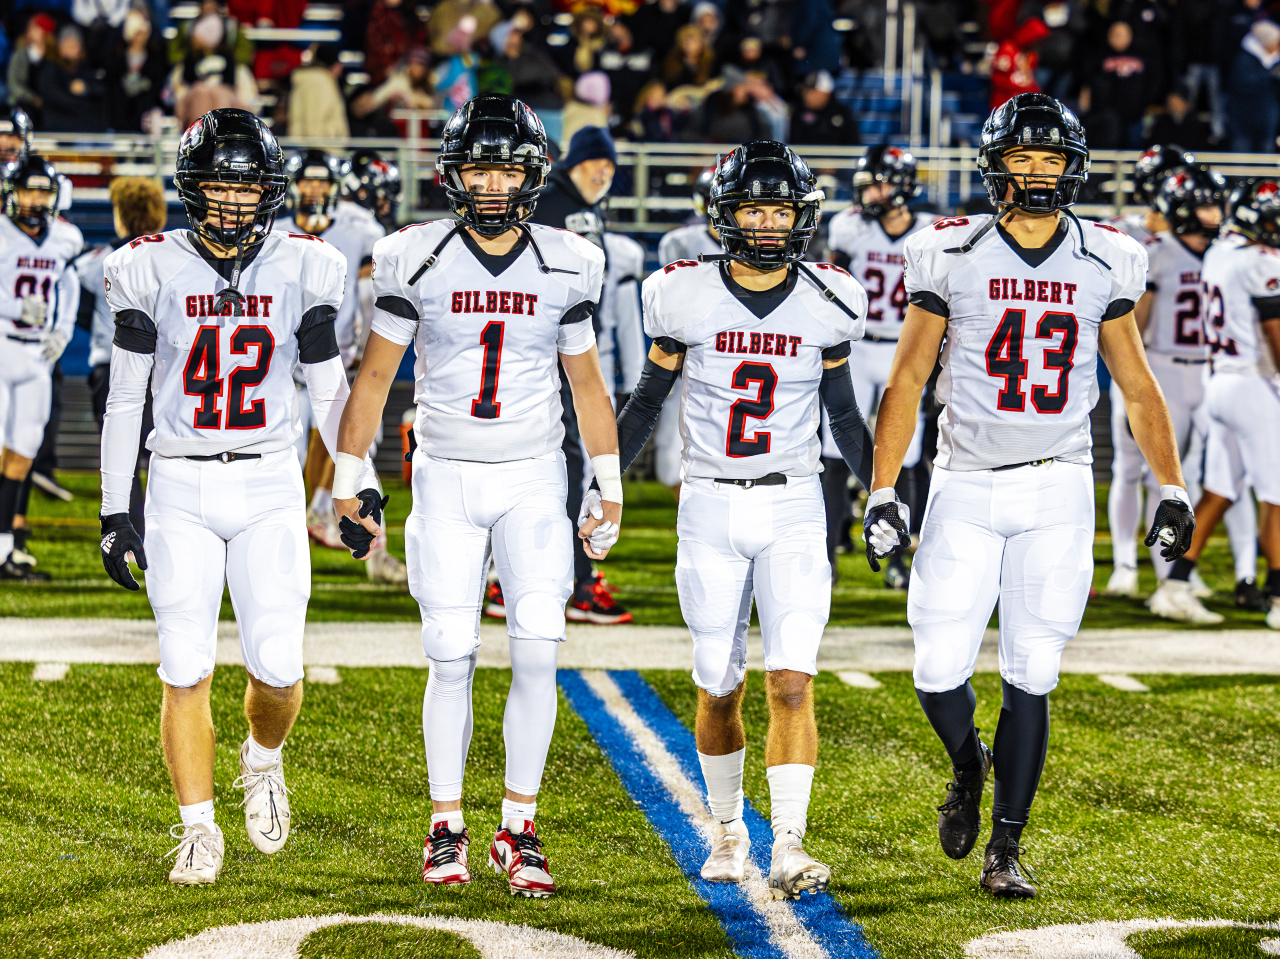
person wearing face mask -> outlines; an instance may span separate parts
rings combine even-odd
[[[43,102],[37,88],[39,71],[56,28],[54,20],[46,13],[39,13],[27,20],[26,29],[9,62],[7,77],[11,105],[25,110],[36,122],[40,119]]]
[[[120,37],[113,42],[107,62],[108,105],[112,129],[123,132],[148,132],[158,120],[158,113],[161,109],[160,99],[168,68],[166,46],[158,31],[154,30],[146,9],[134,7],[126,15]]]

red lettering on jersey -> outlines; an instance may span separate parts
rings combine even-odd
[[[199,312],[198,296],[194,295],[190,295],[186,297],[186,316],[194,318],[200,315]]]
[[[1067,296],[1067,305],[1074,305],[1074,293],[1077,288],[1077,284],[1064,283],[1063,286]]]
[[[797,356],[797,351],[798,345],[802,342],[802,338],[797,336],[789,336],[788,338],[791,348],[790,356],[794,357]]]
[[[989,299],[994,300],[992,301],[1001,299],[1002,284],[1000,278],[992,278],[989,282]]]
[[[1048,302],[1048,281],[1037,281],[1037,300],[1040,302]]]
[[[525,294],[524,298],[527,305],[527,315],[534,316],[534,307],[538,298],[537,295],[531,294]]]
[[[785,356],[787,344],[786,339],[786,335],[781,333],[774,333],[774,340],[775,342],[774,355]]]
[[[970,220],[966,217],[958,217],[954,218],[941,219],[932,226],[936,230],[944,230],[949,228],[967,225]]]
[[[1050,283],[1050,302],[1055,303],[1061,303],[1062,284],[1060,282],[1052,281]]]
[[[465,304],[463,312],[469,313],[472,312],[471,299],[471,291],[464,291],[463,295]]]
[[[1120,233],[1123,232],[1109,225],[1095,221],[1093,225],[1099,228],[1115,233]]]
[[[452,295],[452,313],[460,313],[464,312],[463,303],[463,294],[460,292],[454,292]]]
[[[1018,282],[1015,278],[1011,280],[1005,280],[1009,291],[1006,293],[1006,297],[1010,299],[1020,300],[1021,296],[1018,289]]]
[[[511,295],[509,291],[501,291],[499,294],[499,312],[504,313],[511,313],[511,308],[510,299]]]
[[[524,310],[524,304],[525,294],[518,292],[512,292],[512,312],[516,314],[523,314]]]
[[[274,297],[267,295],[261,295],[259,298],[262,308],[262,316],[265,318],[270,318],[269,307]],[[228,311],[231,305],[228,302]]]
[[[749,353],[759,354],[761,351],[761,334],[752,332],[750,335]]]
[[[142,243],[151,243],[162,242],[164,238],[163,234],[154,234],[141,236],[131,241],[130,246],[131,249],[135,248]]]
[[[723,353],[728,351],[727,338],[727,333],[723,331],[717,333],[715,339],[715,348],[717,352]]]
[[[497,291],[486,291],[486,312],[491,313],[495,313],[499,312],[498,305],[499,301]]]
[[[1032,302],[1036,301],[1036,281],[1031,279],[1026,279],[1024,282],[1024,292],[1023,299]]]
[[[747,353],[748,351],[745,339],[745,335],[741,330],[736,333],[737,344],[736,353]]]
[[[766,354],[773,354],[773,344],[774,334],[770,333],[763,333],[763,339],[762,352]]]
[[[834,270],[847,276],[851,276],[844,268],[834,263],[819,261],[813,263],[813,266],[823,270]],[[889,254],[884,257],[882,261],[891,263],[903,261],[901,255],[895,254]],[[876,255],[870,253],[869,258]]]
[[[478,290],[472,292],[472,311],[479,313],[485,312],[482,302],[481,294]]]
[[[257,295],[249,294],[246,299],[247,315],[250,317],[258,317],[259,299]]]
[[[683,259],[674,261],[663,268],[664,273],[671,273],[675,268],[690,267],[697,267],[698,261]]]

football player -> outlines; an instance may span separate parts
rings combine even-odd
[[[209,702],[223,584],[229,586],[249,678],[244,702],[250,732],[238,752],[246,831],[254,847],[266,855],[280,851],[290,834],[290,803],[283,772],[282,747],[302,703],[302,639],[311,582],[303,482],[294,446],[301,434],[293,376],[301,363],[316,422],[332,446],[348,388],[334,329],[347,276],[344,256],[319,238],[269,232],[287,190],[283,153],[268,128],[250,112],[227,108],[207,113],[186,130],[179,145],[174,181],[192,228],[140,237],[107,257],[104,288],[117,321],[102,445],[102,558],[109,576],[124,588],[138,590],[128,560],[150,571],[146,588],[159,630],[162,744],[181,815],[170,882],[183,885],[215,882],[223,864],[224,838],[214,819],[214,732]],[[148,380],[155,404],[146,503],[145,546],[128,516],[129,497]],[[360,466],[372,489],[377,478],[367,457]]]
[[[980,888],[998,897],[1029,898],[1036,894],[1019,869],[1020,841],[1045,761],[1048,738],[1048,695],[1057,683],[1062,648],[1077,632],[1091,585],[1095,511],[1089,412],[1097,399],[1096,363],[1101,355],[1122,390],[1135,438],[1160,485],[1161,500],[1147,542],[1166,541],[1165,559],[1175,559],[1187,549],[1194,524],[1168,411],[1146,360],[1133,312],[1146,287],[1147,259],[1142,245],[1108,225],[1078,221],[1069,210],[1087,176],[1089,157],[1082,126],[1069,110],[1047,94],[1019,94],[994,111],[983,126],[978,165],[997,213],[941,220],[906,243],[906,286],[911,301],[876,425],[875,474],[863,524],[871,567],[905,541],[909,515],[892,488],[915,429],[918,398],[941,353],[939,446],[926,513],[908,590],[908,618],[914,632],[916,695],[955,767],[947,798],[939,809],[938,834],[944,853],[957,860],[968,855],[980,831],[980,793],[994,762],[993,830],[983,860]],[[976,695],[969,684],[987,623],[998,601],[1000,610],[999,656],[1004,700],[992,751],[980,740],[973,722]]]
[[[4,214],[0,219],[0,355],[0,410],[5,418],[0,427],[4,450],[0,453],[0,581],[34,582],[49,580],[48,574],[36,571],[31,564],[15,562],[15,516],[19,513],[22,489],[41,446],[52,403],[52,369],[71,339],[77,315],[80,285],[72,262],[85,245],[79,229],[56,216],[59,186],[56,171],[43,157],[27,153],[6,166],[0,190]]]
[[[1131,195],[1132,202],[1146,206],[1146,211],[1118,215],[1107,219],[1105,223],[1141,242],[1168,229],[1168,225],[1155,205],[1156,196],[1163,181],[1168,175],[1195,163],[1194,156],[1175,145],[1153,145],[1141,154],[1135,164],[1132,176],[1133,189]]]
[[[1277,369],[1280,365],[1280,184],[1275,179],[1253,178],[1236,187],[1228,202],[1225,234],[1208,248],[1201,268],[1204,327],[1213,356],[1204,405],[1211,420],[1204,492],[1196,507],[1197,534],[1185,556],[1174,563],[1165,586],[1188,599],[1188,582],[1209,535],[1232,503],[1241,496],[1240,484],[1214,464],[1224,458],[1216,450],[1216,434],[1225,433],[1232,441],[1259,502],[1266,505],[1258,537],[1269,568],[1264,588],[1269,600],[1266,624],[1280,630],[1280,388],[1277,384]]]
[[[745,739],[741,711],[745,690],[746,641],[753,597],[761,620],[770,722],[765,754],[774,838],[768,882],[774,899],[825,889],[831,872],[802,849],[817,751],[812,685],[820,641],[829,614],[831,578],[819,468],[819,409],[825,406],[843,456],[863,482],[868,482],[871,437],[856,404],[849,369],[850,344],[862,335],[868,298],[857,281],[835,264],[801,262],[818,223],[822,194],[805,162],[781,142],[753,141],[734,149],[717,168],[707,209],[725,252],[709,260],[676,260],[646,280],[643,293],[646,331],[654,340],[641,380],[618,421],[623,464],[628,466],[642,449],[678,376],[683,373],[680,414],[684,447],[675,575],[682,612],[692,634],[698,702],[696,739],[716,834],[701,876],[710,881],[741,881],[750,844],[742,818]]]
[[[371,211],[388,234],[398,228],[397,216],[402,194],[402,180],[398,166],[392,161],[383,158],[374,150],[357,150],[342,166],[342,198]]]
[[[467,884],[469,835],[460,801],[472,724],[471,690],[479,643],[480,605],[490,554],[503,583],[512,675],[504,722],[506,765],[502,822],[488,850],[491,865],[505,875],[511,894],[546,898],[556,887],[533,817],[557,710],[556,661],[573,580],[572,523],[565,510],[567,487],[557,359],[570,384],[583,439],[604,495],[580,531],[588,557],[602,560],[617,537],[622,505],[615,419],[597,356],[592,316],[601,293],[605,257],[598,247],[574,233],[528,222],[549,171],[546,136],[538,117],[523,103],[506,95],[481,95],[461,106],[444,127],[437,170],[458,219],[415,224],[378,242],[374,254],[375,312],[373,328],[341,427],[333,495],[344,536],[358,559],[379,529],[375,493],[358,485],[356,452],[367,449],[380,422],[388,390],[406,348],[414,343],[417,412],[412,476],[413,506],[405,529],[410,591],[422,608],[422,646],[431,666],[423,703],[424,737],[433,812],[424,850],[423,880],[430,884]]]
[[[922,192],[917,182],[918,163],[913,155],[894,146],[873,146],[858,160],[852,180],[856,205],[833,218],[828,229],[828,245],[837,264],[846,268],[866,288],[869,303],[865,336],[854,345],[849,364],[859,409],[872,412],[884,390],[908,303],[903,278],[903,250],[908,237],[927,228],[939,218],[931,214],[910,211],[908,204]],[[897,487],[914,516],[922,515],[929,484],[929,468],[923,461],[924,416],[921,412]],[[828,428],[823,431],[823,458],[834,460],[834,470],[824,471],[823,480],[828,503],[839,502],[844,519],[848,477]],[[901,550],[892,555],[885,571],[885,585],[897,589],[906,589],[907,573]],[[833,564],[836,540],[829,515],[828,555]]]
[[[22,108],[9,105],[0,105],[0,170],[16,160],[24,159],[30,151],[33,127],[29,117]]]

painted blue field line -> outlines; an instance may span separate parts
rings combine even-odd
[[[615,671],[610,674],[637,713],[654,732],[679,763],[682,769],[706,798],[706,788],[697,757],[696,741],[692,732],[679,720],[637,671]],[[861,927],[849,919],[840,905],[827,893],[803,896],[792,903],[796,916],[832,959],[872,959],[880,954],[867,940]],[[750,836],[752,858],[764,874],[768,876],[773,835],[771,826],[747,799],[744,804],[744,820]]]
[[[786,959],[771,939],[768,926],[737,885],[705,882],[699,874],[706,850],[694,827],[662,784],[650,770],[643,756],[622,727],[607,711],[602,702],[576,670],[558,670],[559,685],[605,755],[630,796],[640,807],[656,832],[669,846],[673,856],[693,887],[724,928],[736,953],[748,959]]]

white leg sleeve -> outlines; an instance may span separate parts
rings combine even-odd
[[[512,638],[509,642],[512,671],[512,681],[506,705],[503,728],[506,752],[505,783],[507,789],[522,795],[537,795],[541,784],[542,776],[556,720],[558,703],[556,676],[558,642],[554,640]]]
[[[1257,576],[1257,512],[1251,491],[1247,489],[1225,513],[1224,521],[1234,561],[1236,581]]]
[[[423,729],[431,799],[444,802],[461,800],[464,772],[473,728],[472,685],[479,650],[473,650],[469,657],[445,662],[430,659],[430,669],[423,702]]]
[[[1112,477],[1108,498],[1108,518],[1112,541],[1113,561],[1116,566],[1136,567],[1138,547],[1136,536],[1142,507],[1142,478],[1146,466],[1130,430],[1122,395],[1118,387],[1113,383],[1110,392],[1112,407],[1111,420],[1113,447]]]

